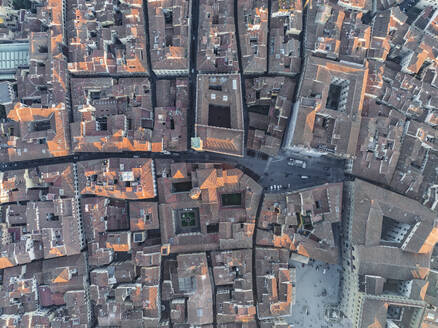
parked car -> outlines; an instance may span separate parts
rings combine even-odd
[[[307,165],[305,161],[303,160],[296,159],[290,158],[289,159],[288,165],[291,166],[295,166],[300,167],[304,169],[305,169]]]

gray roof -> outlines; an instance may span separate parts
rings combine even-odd
[[[369,275],[365,275],[365,291],[367,294],[378,295],[382,294],[385,281],[385,278],[379,276]]]
[[[376,326],[385,327],[386,323],[387,313],[387,306],[384,301],[377,300],[367,299],[364,301],[361,322],[361,328],[368,328],[374,325]]]
[[[358,246],[359,266],[359,274],[364,275],[376,275],[391,279],[402,280],[408,280],[418,278],[424,279],[423,276],[429,272],[430,260],[430,254],[418,254],[405,252],[400,249],[395,247],[381,246],[368,247]]]
[[[12,80],[16,80],[15,73],[4,73],[0,71],[0,81]]]
[[[405,248],[406,251],[417,252],[426,241],[435,224],[436,215],[432,211],[416,201],[358,179],[354,181],[354,193],[352,218],[353,222],[352,233],[351,239],[353,244],[358,245],[376,246],[380,244],[383,217],[385,216],[403,224],[407,224],[414,226],[418,221],[420,223],[413,233]]]
[[[8,82],[0,82],[0,104],[3,105],[10,104],[12,101],[9,84]]]
[[[12,71],[21,66],[29,66],[29,43],[11,43],[7,44],[0,44],[0,73],[7,71]]]

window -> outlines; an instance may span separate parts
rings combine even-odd
[[[220,85],[209,85],[209,90],[222,91],[222,86]]]
[[[96,118],[96,130],[99,131],[107,131],[107,117],[100,117]]]
[[[47,213],[46,216],[47,221],[59,221],[59,216],[57,216],[53,213]]]

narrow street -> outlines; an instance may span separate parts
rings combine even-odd
[[[191,25],[190,38],[190,50],[189,73],[189,92],[190,102],[189,109],[187,115],[187,134],[188,138],[187,143],[187,148],[190,149],[191,147],[191,137],[195,137],[195,131],[194,127],[196,118],[196,101],[197,79],[197,43],[198,37],[199,15],[199,0],[192,0]]]
[[[37,166],[71,162],[75,163],[85,161],[115,157],[136,158],[171,159],[178,161],[224,161],[234,163],[244,170],[260,183],[268,191],[272,185],[281,186],[282,190],[294,190],[324,183],[342,181],[344,177],[343,170],[344,161],[323,157],[305,157],[307,164],[306,169],[288,165],[288,158],[293,157],[300,158],[301,154],[295,154],[289,151],[282,152],[276,157],[268,161],[259,157],[254,158],[246,156],[242,158],[206,152],[196,152],[190,149],[191,138],[194,134],[197,78],[197,48],[199,21],[199,0],[193,0],[191,11],[191,20],[190,43],[191,47],[189,65],[190,104],[187,121],[188,136],[187,145],[189,150],[185,152],[172,153],[133,152],[111,153],[77,153],[69,156],[45,159],[39,159],[27,161],[0,163],[0,171],[4,171],[29,168]],[[165,78],[169,80],[177,76],[157,77],[153,72],[150,54],[149,22],[147,2],[145,2],[144,10],[145,20],[145,30],[147,38],[148,70],[152,93],[152,101],[154,108],[156,104],[156,80]],[[242,67],[237,10],[238,2],[234,0],[236,40],[242,88],[242,99],[245,100],[245,75]],[[245,135],[246,142],[248,126],[248,110],[243,100]],[[304,57],[306,8],[305,8],[303,32],[301,37],[302,45],[301,50]],[[108,74],[94,75],[92,77],[108,77]],[[259,76],[274,76],[266,72]],[[273,3],[269,0],[268,5],[269,11]],[[88,74],[81,74],[82,77]]]
[[[437,219],[438,191],[438,91],[438,0],[363,1],[215,0],[5,0],[1,2],[2,18],[0,104],[1,149],[0,266],[0,327],[146,327],[283,328],[433,327],[438,323],[438,243]]]

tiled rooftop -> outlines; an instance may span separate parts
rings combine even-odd
[[[138,0],[129,0],[120,2],[118,6],[110,1],[96,1],[74,0],[67,3],[67,16],[69,56],[68,70],[73,73],[97,73],[120,74],[136,73],[147,74],[147,68],[146,39],[142,3]]]
[[[299,98],[299,107],[293,118],[293,136],[290,147],[311,148],[321,152],[334,154],[340,157],[351,157],[355,155],[360,127],[365,90],[368,73],[368,68],[345,63],[339,63],[317,57],[308,57],[304,73],[304,81],[300,87]]]
[[[208,73],[212,72],[220,73],[239,72],[237,46],[234,21],[234,0],[200,0],[198,36],[197,65],[199,71]]]
[[[322,261],[342,274],[340,314],[353,320],[349,328],[432,326],[438,312],[437,275],[438,143],[438,10],[421,3],[412,8],[395,0],[321,0],[303,1],[281,0],[32,0],[31,9],[12,9],[16,2],[0,0],[0,263],[0,327],[98,327],[223,328],[290,328],[291,310],[307,312],[310,324],[315,316],[335,315],[330,306],[325,313],[309,313],[314,307],[300,308],[297,266]],[[291,157],[304,158],[308,153],[345,159],[346,179],[339,168],[320,167],[328,158],[305,158],[307,167],[274,170]],[[271,183],[281,183],[288,190],[265,192]],[[307,188],[298,189],[294,179]]]
[[[152,69],[157,75],[180,74],[188,73],[189,69],[190,47],[190,25],[191,21],[190,16],[191,12],[192,0],[160,0],[158,1],[148,1],[149,25],[149,29],[151,44],[151,53]]]
[[[160,206],[160,219],[161,239],[163,244],[169,244],[171,253],[187,250],[191,251],[242,248],[251,247],[257,206],[261,195],[261,187],[253,180],[238,169],[227,169],[209,164],[202,164],[194,165],[173,163],[167,169],[171,175],[158,179]],[[227,203],[227,195],[236,200]]]
[[[277,155],[282,144],[284,134],[286,132],[292,107],[292,100],[296,84],[294,80],[283,77],[262,77],[260,78],[246,79],[246,102],[249,113],[249,122],[247,147],[249,150],[258,151],[273,156]]]
[[[140,160],[130,159],[119,159],[111,158],[107,160],[101,160],[82,162],[78,164],[79,188],[81,195],[92,195],[123,199],[145,199],[154,198],[156,194],[154,165],[152,159],[144,159]]]
[[[268,32],[268,0],[244,0],[238,2],[238,10],[239,34],[243,69],[244,73],[262,73],[267,71],[267,46],[268,42],[267,38]]]

